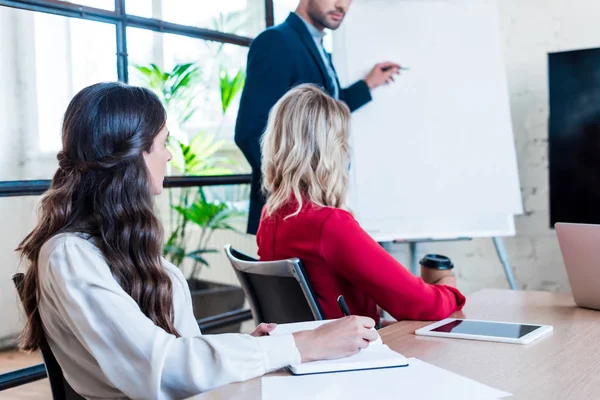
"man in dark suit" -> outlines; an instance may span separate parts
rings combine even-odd
[[[260,139],[266,126],[269,112],[274,105],[289,89],[303,83],[311,83],[319,85],[333,97],[345,102],[352,112],[371,100],[371,89],[394,80],[393,76],[399,73],[400,65],[390,62],[377,64],[365,79],[357,82],[347,88],[341,88],[329,54],[324,50],[322,42],[325,28],[334,30],[339,27],[351,4],[351,0],[301,0],[295,12],[290,14],[286,21],[261,33],[251,44],[248,55],[246,81],[242,95],[235,130],[235,142],[242,151],[252,168],[252,177],[249,215],[247,233],[256,234],[265,200],[261,192],[261,158]]]

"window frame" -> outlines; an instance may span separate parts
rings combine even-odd
[[[129,65],[127,47],[127,26],[146,30],[198,39],[249,47],[253,38],[209,29],[179,24],[157,19],[127,14],[126,9],[126,0],[114,0],[114,10],[100,9],[69,2],[54,0],[0,0],[0,7],[6,7],[98,22],[114,25],[116,30],[117,70],[118,81],[129,83],[128,69]],[[165,178],[165,187],[171,188],[239,184],[250,184],[250,174],[241,175],[199,176],[174,176]],[[0,197],[9,197],[39,195],[48,189],[51,180],[14,180],[12,181],[0,181]],[[274,0],[264,0],[265,14],[265,27],[274,26]]]

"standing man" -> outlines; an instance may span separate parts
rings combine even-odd
[[[247,233],[256,234],[265,200],[261,192],[261,158],[260,139],[265,129],[270,110],[281,97],[291,88],[303,83],[312,83],[318,85],[335,98],[344,101],[352,112],[372,100],[370,90],[394,80],[393,76],[399,73],[399,65],[392,62],[385,62],[376,65],[365,79],[357,82],[347,88],[341,88],[329,54],[323,47],[324,28],[334,30],[339,27],[353,0],[300,0],[298,7],[282,24],[268,29],[253,40],[248,55],[246,81],[242,95],[235,130],[235,142],[242,151],[252,168],[252,177],[249,215]]]

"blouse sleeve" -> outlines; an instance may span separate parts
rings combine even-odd
[[[413,275],[387,252],[359,226],[358,222],[347,211],[336,209],[329,216],[325,222],[321,233],[320,248],[321,254],[328,264],[337,269],[337,273],[347,279],[365,292],[380,306],[398,320],[437,320],[445,318],[455,311],[461,309],[465,302],[465,298],[458,289],[448,286],[427,284],[419,277]]]
[[[247,380],[301,361],[292,335],[273,337],[258,337],[242,334],[200,335],[193,337],[177,337],[164,331],[143,314],[137,304],[119,285],[113,277],[104,259],[87,242],[76,239],[67,239],[56,246],[49,255],[49,269],[43,289],[56,305],[61,316],[61,321],[48,321],[52,323],[66,323],[75,336],[95,359],[108,380],[129,398],[179,398],[194,395],[231,382]],[[60,338],[54,338],[56,343],[60,346]]]

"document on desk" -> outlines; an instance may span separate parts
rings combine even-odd
[[[510,393],[504,392],[414,358],[408,358],[409,367],[401,368],[381,369],[298,376],[267,376],[262,378],[262,400],[289,400],[304,399],[327,400],[345,400],[373,398],[378,398],[429,399],[457,400],[470,399],[489,400],[509,397]]]
[[[370,343],[368,347],[351,356],[339,359],[331,360],[316,361],[289,366],[288,370],[295,375],[316,374],[336,372],[386,368],[405,367],[408,365],[407,359],[402,355],[392,350],[383,343],[379,335],[376,340]],[[304,330],[312,330],[330,321],[313,321],[278,325],[270,334],[274,336],[293,333]]]

